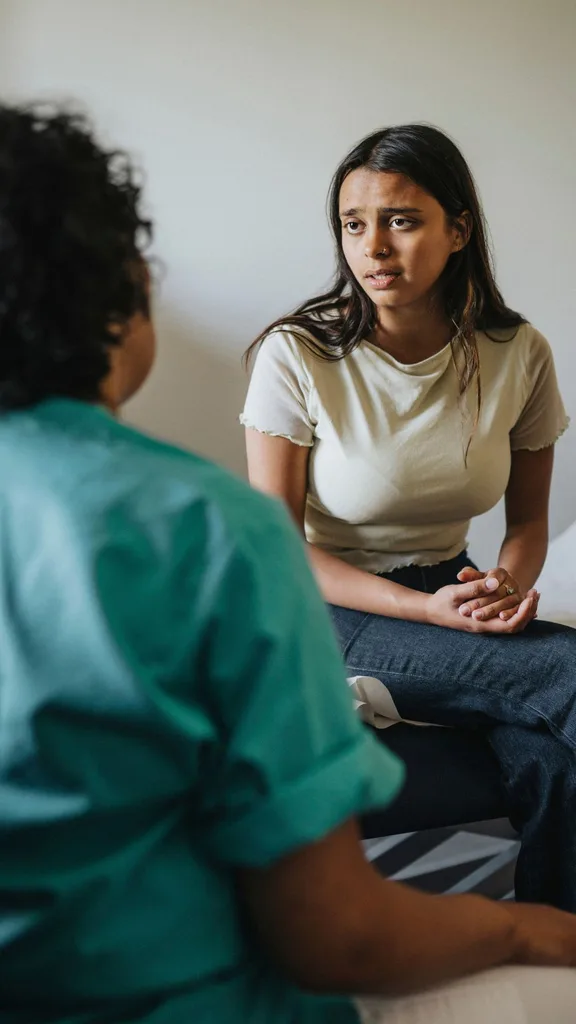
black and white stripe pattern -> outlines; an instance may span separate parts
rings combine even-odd
[[[513,885],[514,869],[519,843],[508,821],[496,821],[469,825],[367,840],[364,844],[366,855],[386,877],[405,882],[427,892],[442,893],[455,893],[474,892],[495,899],[514,899]]]

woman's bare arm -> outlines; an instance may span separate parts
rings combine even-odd
[[[511,473],[506,493],[506,535],[500,552],[498,564],[518,580],[524,592],[533,587],[544,565],[548,546],[549,499],[554,459],[554,446],[537,451],[521,450],[512,453]]]

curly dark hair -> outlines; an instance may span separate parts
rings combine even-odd
[[[99,399],[101,384],[109,370],[110,347],[121,342],[123,325],[137,312],[149,313],[148,288],[143,252],[151,237],[151,223],[139,212],[141,189],[127,154],[102,148],[96,140],[88,119],[80,112],[37,106],[20,107],[0,105],[0,411],[27,407],[53,395],[91,401]]]

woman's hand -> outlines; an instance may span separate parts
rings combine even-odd
[[[509,595],[506,590],[507,584],[499,583],[499,577],[494,573],[503,574],[505,570],[494,570],[489,574],[480,573],[476,570],[468,569],[464,572],[476,573],[477,578],[471,581],[444,587],[428,597],[427,604],[427,619],[430,623],[464,631],[503,635],[521,632],[536,615],[539,596],[536,591],[530,591],[520,599],[517,594]],[[486,610],[492,607],[501,608],[488,618],[477,617],[486,614]],[[468,614],[461,611],[463,607],[469,608]]]
[[[533,617],[536,617],[540,595],[536,590],[524,591],[520,583],[505,568],[490,569],[486,574],[471,567],[465,567],[458,575],[458,579],[463,583],[487,579],[495,579],[499,585],[498,594],[502,593],[501,587],[505,588],[505,596],[495,600],[494,595],[486,596],[469,601],[462,605],[460,609],[460,614],[473,617],[478,621],[484,621],[497,616],[506,621],[511,619],[519,606],[528,595],[536,596],[536,607]]]

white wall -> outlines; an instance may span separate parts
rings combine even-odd
[[[0,94],[4,97],[77,97],[86,103],[109,138],[135,150],[147,168],[149,202],[158,225],[156,249],[167,268],[158,309],[163,352],[155,376],[130,411],[135,421],[242,470],[242,435],[235,423],[245,386],[239,355],[258,329],[324,283],[331,273],[331,250],[324,214],[324,195],[336,162],[356,139],[379,126],[416,119],[432,121],[450,132],[463,147],[479,180],[497,251],[499,278],[509,303],[523,310],[552,340],[568,410],[576,414],[576,286],[576,183],[575,179],[576,7],[574,0],[404,0],[393,5],[374,0],[77,0],[0,0]],[[576,518],[575,438],[559,444],[553,506],[555,531]],[[476,526],[474,550],[482,560],[494,560],[498,512]]]

